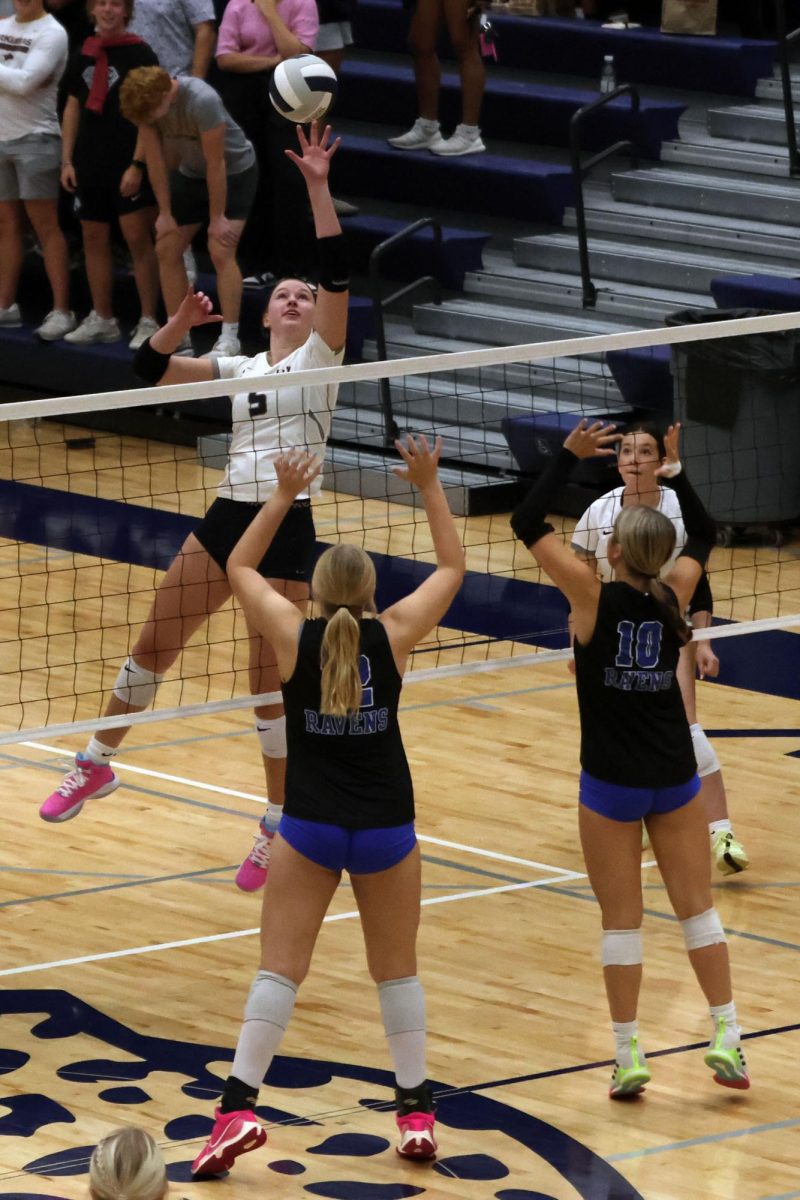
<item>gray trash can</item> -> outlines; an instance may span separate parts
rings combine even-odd
[[[682,452],[691,479],[705,505],[717,521],[730,526],[790,523],[800,515],[800,329],[673,345],[674,417],[683,425]],[[668,325],[699,324],[766,314],[757,310],[686,310],[670,315]]]

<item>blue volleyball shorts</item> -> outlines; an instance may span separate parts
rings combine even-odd
[[[622,786],[600,780],[585,771],[580,772],[579,801],[587,808],[607,818],[622,822],[638,821],[651,814],[660,814],[672,811],[688,804],[699,792],[701,784],[696,773],[684,784],[662,788],[650,788]]]
[[[351,830],[335,825],[292,817],[284,814],[281,818],[279,829],[281,836],[293,849],[321,867],[337,872],[346,871],[352,875],[372,874],[386,870],[398,864],[412,851],[417,841],[413,822],[399,826]]]

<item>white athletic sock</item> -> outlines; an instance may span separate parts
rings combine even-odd
[[[414,1089],[426,1078],[425,1048],[426,1040],[426,1021],[424,992],[418,976],[413,976],[378,983],[378,990],[384,1029],[392,1058],[397,1085],[402,1088]]]
[[[426,133],[432,133],[437,131],[440,127],[439,119],[435,120],[419,117],[418,119],[418,123],[421,129]]]
[[[109,765],[112,759],[118,752],[118,747],[111,747],[103,743],[94,735],[89,742],[84,753],[87,758],[96,765]]]
[[[713,1035],[715,1039],[719,1027],[720,1021],[724,1020],[725,1026],[722,1041],[722,1048],[729,1049],[738,1046],[741,1039],[741,1032],[737,1018],[735,1003],[732,1001],[726,1004],[718,1006],[710,1006],[709,1010],[713,1025]]]
[[[238,322],[223,322],[221,325],[221,335],[229,335],[238,338],[239,334],[239,326]]]
[[[458,126],[461,132],[474,138],[480,136],[480,127],[477,125],[467,125],[462,123]]]
[[[245,1009],[244,1019],[237,1046],[231,1072],[237,1079],[255,1088],[259,1088],[278,1048],[293,1010],[297,991],[296,985],[286,977],[260,970],[253,983]]]
[[[729,832],[733,833],[732,824],[729,819],[722,819],[720,820],[714,821],[709,824],[709,832],[712,839],[719,831]]]
[[[633,1062],[630,1045],[631,1040],[634,1036],[638,1036],[638,1019],[628,1022],[612,1022],[612,1026],[615,1043],[615,1052],[616,1062],[623,1068],[629,1068],[633,1066]],[[641,1060],[644,1061],[644,1055],[640,1049],[639,1054]]]
[[[277,830],[283,811],[283,805],[278,805],[268,800],[267,808],[261,823],[263,832],[274,834]]]

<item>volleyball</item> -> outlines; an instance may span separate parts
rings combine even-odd
[[[305,53],[284,60],[274,70],[269,87],[270,99],[277,112],[294,124],[306,124],[325,115],[336,93],[337,81],[335,72],[324,60],[310,53]]]

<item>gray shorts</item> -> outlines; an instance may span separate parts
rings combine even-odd
[[[351,23],[347,21],[334,21],[320,25],[315,42],[315,52],[341,49],[353,44],[354,40],[352,30]]]
[[[54,200],[58,198],[60,182],[61,140],[60,135],[35,133],[9,141],[0,141],[0,201],[29,200]]]

